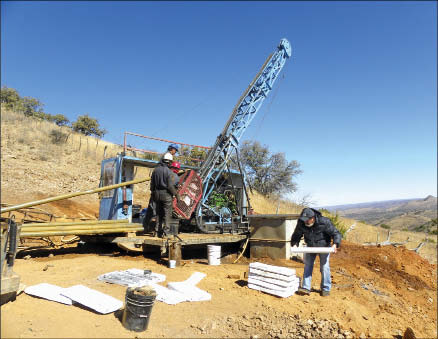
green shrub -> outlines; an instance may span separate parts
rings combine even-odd
[[[237,213],[236,204],[233,198],[224,194],[216,192],[212,192],[209,198],[208,203],[210,206],[215,206],[218,210],[224,207],[229,208],[232,212],[233,213]]]
[[[70,122],[68,118],[62,114],[57,114],[55,115],[51,115],[49,119],[51,121],[55,123],[56,125],[61,126],[67,126]]]
[[[38,158],[40,159],[38,160],[47,161],[50,159],[44,154],[39,154]]]
[[[413,229],[416,232],[423,232],[425,231],[427,227],[426,224],[421,224],[423,225],[418,226]]]
[[[162,154],[148,153],[141,153],[139,157],[147,160],[151,160],[160,161]]]
[[[49,135],[50,139],[53,144],[57,144],[57,145],[66,143],[68,136],[69,135],[57,129],[52,129]]]
[[[348,230],[348,226],[343,223],[337,211],[336,212],[334,215],[326,210],[324,209],[319,210],[322,211],[324,216],[325,216],[330,219],[333,224],[338,230],[341,234],[342,235],[342,239],[345,239],[347,230]]]
[[[381,224],[380,227],[386,229],[390,229],[390,226],[385,224]]]
[[[101,128],[97,119],[91,117],[87,114],[77,117],[77,121],[72,123],[72,129],[76,132],[82,133],[83,134],[87,136],[93,136],[93,135],[99,138],[102,138],[107,132],[105,129]]]

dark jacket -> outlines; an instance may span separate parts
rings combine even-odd
[[[334,243],[338,249],[341,242],[341,236],[340,232],[336,229],[332,223],[329,218],[324,217],[318,210],[312,209],[315,213],[315,221],[314,225],[310,227],[306,226],[304,222],[298,219],[297,225],[292,235],[291,240],[291,246],[297,245],[303,236],[306,243],[308,247],[330,247],[332,238]]]
[[[178,187],[180,177],[177,175],[179,174],[177,174],[171,170],[172,174],[173,181],[176,189],[177,191]]]
[[[150,186],[151,192],[158,191],[167,190],[170,195],[175,196],[177,193],[175,186],[173,174],[166,164],[162,162],[160,162],[153,172],[151,176],[151,182]]]

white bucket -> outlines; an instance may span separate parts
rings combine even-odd
[[[168,265],[169,263],[169,268],[173,268],[172,269],[176,267],[176,260],[169,260]]]
[[[220,265],[221,251],[221,246],[213,245],[207,245],[208,253],[208,264],[211,265]]]

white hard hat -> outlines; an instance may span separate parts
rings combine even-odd
[[[171,154],[168,152],[164,154],[163,159],[165,161],[171,162],[173,161],[173,157],[172,154]]]

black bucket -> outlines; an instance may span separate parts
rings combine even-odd
[[[129,288],[126,290],[125,303],[125,307],[122,318],[122,323],[125,328],[129,330],[139,332],[144,331],[147,329],[153,305],[156,297],[156,293],[154,289],[150,287],[144,287],[140,288],[138,287],[136,288]]]

